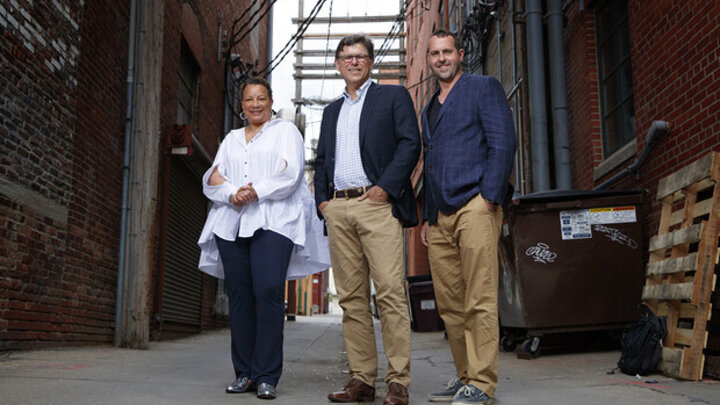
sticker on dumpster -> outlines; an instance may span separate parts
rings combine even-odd
[[[582,239],[592,238],[589,210],[585,209],[584,210],[560,211],[560,219],[562,240]]]
[[[596,232],[602,233],[612,241],[632,248],[633,249],[637,249],[638,245],[636,241],[624,234],[618,229],[599,224],[595,224],[593,228]]]
[[[622,207],[596,208],[589,209],[590,221],[591,224],[605,224],[628,223],[637,222],[635,206],[624,206]]]
[[[433,310],[436,308],[434,300],[421,300],[420,302],[420,306],[421,310]]]
[[[556,253],[551,251],[549,245],[548,245],[539,241],[536,245],[529,248],[525,251],[526,256],[532,257],[534,261],[542,264],[553,263],[557,255]]]

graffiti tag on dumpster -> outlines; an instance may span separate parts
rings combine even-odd
[[[550,251],[550,247],[546,244],[539,241],[536,245],[529,248],[525,251],[526,256],[532,257],[534,261],[544,264],[553,263],[558,254]]]
[[[624,234],[619,230],[615,228],[608,227],[604,225],[596,224],[598,225],[594,225],[594,231],[602,233],[612,241],[617,243],[631,247],[633,249],[637,249],[638,245],[636,241]]]

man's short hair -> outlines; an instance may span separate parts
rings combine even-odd
[[[335,58],[338,59],[342,50],[347,46],[351,46],[360,43],[364,45],[367,50],[370,60],[374,60],[374,47],[372,41],[364,35],[350,35],[341,39],[337,47],[335,54]]]
[[[458,38],[450,32],[443,29],[437,29],[431,34],[431,38],[435,36],[441,38],[447,37],[451,37],[453,40],[453,44],[456,50],[460,51],[460,44]]]

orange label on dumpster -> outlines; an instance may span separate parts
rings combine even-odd
[[[622,207],[594,208],[589,210],[589,220],[590,224],[603,224],[626,223],[637,222],[635,206],[624,206]]]
[[[588,209],[561,211],[559,212],[562,240],[585,239],[592,238],[592,229],[593,225],[601,225],[636,222],[636,210],[634,206],[625,206],[621,207],[608,207]]]

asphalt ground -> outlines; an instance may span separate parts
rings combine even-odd
[[[284,354],[285,358],[283,375],[278,386],[278,398],[273,401],[257,399],[253,393],[225,394],[224,387],[234,379],[229,354],[229,330],[218,330],[178,340],[153,342],[148,350],[131,350],[105,346],[80,347],[0,353],[0,405],[54,404],[61,405],[136,404],[168,405],[225,404],[327,404],[327,393],[342,387],[348,379],[346,358],[342,339],[340,315],[322,315],[310,317],[298,316],[296,322],[286,322]],[[688,404],[720,404],[720,381],[710,380],[695,382],[676,380],[659,374],[638,378],[622,374],[607,374],[615,366],[620,354],[617,349],[585,350],[575,348],[571,351],[556,350],[544,351],[538,358],[530,360],[519,359],[515,353],[500,353],[499,385],[495,404],[586,404],[590,405],[625,404],[639,405]],[[441,332],[413,332],[410,398],[412,404],[428,404],[426,394],[442,386],[455,374],[448,345]],[[383,382],[377,382],[375,404],[382,404],[387,388]],[[377,346],[382,350],[378,323],[376,323]],[[380,357],[380,376],[384,375],[384,358]]]

